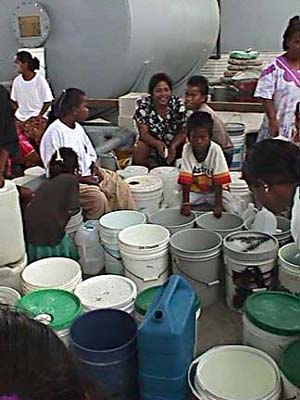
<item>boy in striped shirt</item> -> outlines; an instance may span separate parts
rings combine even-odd
[[[229,184],[231,180],[227,163],[221,147],[216,143],[211,140],[213,132],[213,121],[211,115],[205,112],[198,111],[193,113],[188,120],[187,131],[189,142],[183,147],[182,164],[179,178],[179,182],[183,188],[183,195],[182,212],[185,216],[190,214],[192,206],[207,203],[213,205],[215,218],[221,218],[223,209],[222,194],[223,186]]]

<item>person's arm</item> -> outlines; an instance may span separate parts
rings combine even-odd
[[[269,126],[270,132],[274,138],[275,137],[278,136],[279,132],[279,124],[277,119],[276,112],[273,99],[265,99],[261,98],[262,104],[263,102],[264,109],[268,117],[269,121]]]
[[[138,123],[138,129],[140,136],[140,140],[141,140],[147,144],[148,146],[157,150],[161,157],[165,158],[165,154],[166,146],[162,141],[156,138],[150,133],[149,128],[148,126],[144,124]]]
[[[190,193],[190,191],[191,185],[182,185],[183,203],[182,201],[181,213],[184,215],[189,216],[191,213]]]
[[[170,164],[175,160],[177,151],[177,148],[184,145],[186,140],[186,135],[185,130],[184,128],[180,128],[177,133],[172,142],[168,150],[168,154],[167,163]]]
[[[223,206],[222,201],[222,186],[220,185],[215,185],[214,189],[215,191],[215,200],[214,211],[214,215],[216,218],[220,218],[222,215]]]
[[[51,102],[45,102],[43,105],[43,106],[37,118],[39,119],[37,120],[41,120],[48,110],[51,105]]]
[[[5,180],[4,176],[6,164],[8,159],[9,155],[8,151],[6,149],[2,148],[1,150],[0,148],[0,188],[2,188],[4,186]]]

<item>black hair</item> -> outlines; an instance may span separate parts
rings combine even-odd
[[[33,72],[40,69],[40,62],[37,57],[32,57],[32,54],[29,52],[25,51],[21,51],[16,54],[16,59],[22,63],[26,63],[28,64],[28,68]]]
[[[277,139],[267,139],[256,144],[249,152],[243,166],[243,179],[245,179],[249,185],[259,186],[259,181],[265,182],[267,184],[300,183],[300,152],[297,146],[289,142]]]
[[[190,77],[187,83],[187,85],[198,87],[202,94],[206,96],[208,96],[209,92],[209,83],[206,77],[199,75],[195,75],[191,77]]]
[[[70,148],[63,147],[56,151],[53,155],[51,159],[49,164],[49,168],[50,178],[57,176],[64,173],[73,174],[79,174],[79,170],[80,170],[79,166],[78,157],[76,153]]]
[[[199,111],[195,111],[188,119],[187,124],[187,135],[189,139],[190,137],[191,131],[195,128],[204,128],[208,130],[209,135],[210,139],[212,138],[213,134],[213,120],[210,114],[206,112]]]
[[[161,82],[166,82],[172,92],[173,87],[173,83],[171,79],[167,74],[163,73],[158,73],[154,75],[153,75],[149,82],[148,93],[149,91],[150,95],[153,95],[154,90],[157,85]]]
[[[291,40],[295,33],[300,33],[300,18],[299,16],[295,16],[289,20],[289,24],[284,33],[283,38],[283,48],[286,52],[288,49],[288,41]]]
[[[63,117],[74,110],[80,106],[82,99],[82,97],[86,95],[85,92],[80,89],[76,88],[69,88],[64,90],[59,97],[54,103],[49,114],[48,122],[48,126],[58,118]]]
[[[108,398],[99,387],[87,384],[73,356],[54,332],[48,327],[39,322],[33,320],[24,313],[2,306],[0,310],[0,395],[14,395],[21,399],[40,400],[87,400],[104,400]]]

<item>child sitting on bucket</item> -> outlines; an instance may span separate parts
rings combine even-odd
[[[230,174],[222,148],[216,143],[212,141],[213,129],[213,120],[210,114],[198,111],[193,113],[188,120],[187,131],[189,142],[183,148],[182,164],[178,182],[182,185],[183,193],[182,214],[187,215],[191,214],[191,207],[203,204],[211,204],[214,208],[214,215],[217,219],[221,217],[223,208],[222,195],[223,185],[228,185],[231,181]]]
[[[55,152],[51,159],[49,166],[50,179],[46,180],[37,190],[32,200],[26,209],[24,219],[28,256],[30,262],[49,257],[64,257],[71,258],[78,261],[79,257],[75,245],[65,232],[65,227],[70,219],[73,210],[79,209],[79,167],[77,154],[70,148],[61,148]]]

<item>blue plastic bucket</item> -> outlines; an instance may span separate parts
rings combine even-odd
[[[83,315],[75,321],[71,328],[71,345],[75,354],[79,360],[81,365],[88,376],[96,378],[113,396],[120,400],[133,400],[138,399],[138,386],[137,377],[138,373],[137,362],[137,325],[134,319],[128,314],[120,310],[108,309],[102,309],[89,312]]]

